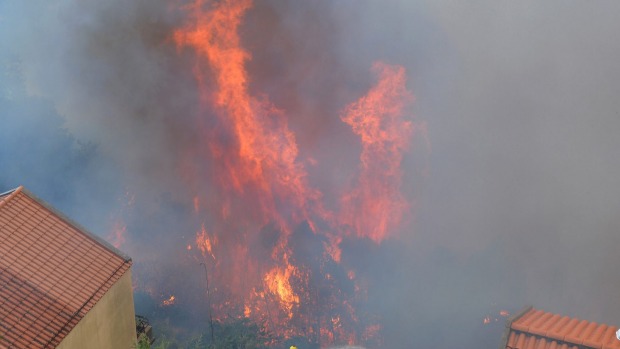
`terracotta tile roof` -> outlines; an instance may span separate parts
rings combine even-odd
[[[107,291],[131,266],[131,259],[65,217],[21,187],[0,195],[0,347],[19,348],[55,348],[62,340]]]
[[[508,322],[507,327],[507,334],[505,340],[505,348],[526,349],[584,349],[588,348],[605,349],[615,349],[620,348],[620,343],[615,334],[617,327],[605,325],[551,313],[529,307]]]

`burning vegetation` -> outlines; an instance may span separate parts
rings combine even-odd
[[[181,0],[177,1],[0,1],[0,90],[2,187],[9,189],[22,183],[132,257],[136,310],[150,319],[159,337],[175,338],[179,343],[234,321],[247,320],[273,334],[278,348],[296,345],[301,349],[359,345],[369,348],[409,348],[412,336],[420,348],[488,347],[496,342],[505,320],[527,302],[612,324],[620,304],[612,301],[619,284],[611,276],[620,259],[617,252],[620,163],[616,161],[619,138],[617,58],[619,22],[609,6],[485,1],[485,12],[464,2],[402,1]],[[424,125],[414,114],[429,115],[434,131],[433,175],[429,173]]]
[[[305,162],[301,160],[295,134],[289,126],[286,113],[274,106],[267,98],[254,96],[249,87],[251,80],[246,65],[252,56],[243,46],[239,32],[246,13],[252,6],[252,0],[228,0],[216,2],[197,0],[185,8],[187,20],[171,34],[179,55],[191,56],[193,75],[200,93],[201,113],[196,127],[201,136],[198,144],[185,156],[179,169],[187,183],[194,186],[196,194],[191,200],[196,221],[200,222],[194,238],[184,249],[188,256],[204,267],[206,283],[204,297],[208,305],[210,327],[231,319],[250,319],[281,340],[300,338],[323,347],[336,344],[381,346],[381,324],[376,315],[363,310],[367,294],[364,273],[342,259],[342,241],[359,239],[375,245],[394,235],[410,211],[410,204],[401,192],[403,154],[409,149],[415,126],[406,112],[414,97],[406,88],[405,68],[377,61],[372,68],[377,78],[375,85],[357,100],[342,108],[340,118],[358,138],[359,160],[358,170],[340,190],[338,204],[326,204],[325,194],[312,184]],[[213,183],[208,192],[200,189],[201,180]],[[175,295],[160,304],[167,307],[176,303]],[[321,164],[314,159],[311,164],[320,168]],[[210,166],[196,165],[206,161]]]

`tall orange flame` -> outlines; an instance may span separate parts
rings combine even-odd
[[[251,0],[228,0],[215,3],[198,0],[190,7],[193,22],[173,34],[178,47],[190,46],[200,56],[194,70],[205,100],[212,100],[218,110],[218,115],[229,133],[234,136],[235,148],[227,148],[223,145],[210,144],[212,154],[223,167],[219,176],[223,185],[240,195],[255,195],[263,224],[275,221],[285,226],[290,219],[297,221],[308,219],[307,204],[317,200],[319,196],[318,191],[310,189],[307,184],[305,168],[296,162],[298,151],[294,135],[288,128],[286,117],[266,102],[262,102],[250,96],[248,89],[249,80],[244,63],[250,58],[250,54],[240,47],[240,39],[237,31],[243,15],[251,6]],[[206,83],[207,72],[215,75],[216,87],[212,94]],[[290,212],[290,217],[282,217],[282,212]],[[277,205],[286,202],[286,209]]]
[[[341,118],[361,140],[360,173],[353,188],[343,195],[339,214],[324,209],[321,191],[309,186],[307,170],[298,159],[298,149],[295,136],[288,126],[286,116],[267,101],[253,97],[248,88],[250,79],[245,66],[251,55],[242,48],[238,31],[244,15],[252,6],[251,0],[196,1],[187,7],[189,20],[172,35],[179,50],[189,48],[196,59],[193,69],[203,103],[216,112],[217,128],[205,121],[199,128],[203,138],[195,156],[205,156],[213,160],[208,173],[199,174],[218,183],[206,196],[193,198],[194,213],[215,218],[203,221],[194,241],[202,256],[207,277],[207,294],[216,317],[231,313],[226,307],[236,303],[239,308],[238,316],[249,316],[268,324],[270,329],[286,337],[299,336],[311,337],[323,346],[337,342],[353,344],[357,340],[376,335],[381,326],[365,322],[358,331],[353,324],[362,323],[353,305],[364,300],[355,270],[343,272],[344,280],[338,280],[328,271],[340,262],[342,252],[339,246],[345,236],[341,231],[344,224],[356,232],[352,236],[369,238],[378,243],[390,235],[406,214],[408,204],[400,192],[401,176],[400,164],[413,130],[412,122],[405,120],[405,107],[413,98],[405,86],[404,68],[378,63],[373,67],[379,76],[378,84],[357,102],[349,105]],[[305,222],[311,237],[319,241],[316,256],[295,256],[293,244],[297,228]],[[349,285],[347,292],[337,289],[339,282]],[[189,155],[183,169],[192,168]],[[202,121],[209,117],[205,112]]]
[[[405,87],[405,68],[376,63],[373,68],[379,77],[378,84],[358,101],[348,106],[342,120],[351,126],[354,132],[360,136],[362,147],[360,173],[356,187],[344,195],[342,201],[343,207],[342,218],[343,222],[352,226],[359,236],[368,237],[377,242],[383,241],[393,228],[397,227],[408,208],[408,204],[400,192],[402,174],[401,165],[404,151],[408,148],[413,129],[413,123],[404,119],[403,108],[414,98]]]

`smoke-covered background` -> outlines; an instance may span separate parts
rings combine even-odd
[[[496,347],[504,320],[497,312],[532,304],[545,310],[616,325],[620,308],[619,290],[620,202],[620,78],[619,3],[612,1],[315,1],[257,1],[244,18],[240,31],[244,47],[253,55],[247,66],[251,94],[267,98],[287,115],[312,182],[327,192],[344,181],[357,163],[354,137],[339,117],[344,107],[364,94],[374,82],[370,69],[375,60],[404,66],[416,100],[413,109],[417,122],[426,122],[430,147],[418,136],[403,161],[405,194],[415,202],[414,219],[380,246],[363,242],[342,247],[352,257],[359,250],[359,264],[371,278],[367,308],[381,315],[386,348]],[[202,151],[186,152],[202,142],[196,118],[202,114],[190,54],[176,47],[171,34],[186,20],[181,1],[32,1],[0,0],[0,192],[22,185],[101,236],[109,238],[120,220],[128,229],[120,248],[134,257],[136,284],[159,277],[158,285],[185,285],[179,289],[159,289],[149,294],[155,298],[200,288],[202,272],[182,264],[185,245],[195,236],[195,222],[186,221],[193,191],[210,192],[209,184],[178,170],[190,157],[199,157]],[[154,306],[137,295],[138,311],[150,312]],[[322,174],[311,166],[320,162]],[[484,326],[487,315],[494,321]]]

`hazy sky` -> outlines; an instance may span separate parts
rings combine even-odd
[[[409,88],[415,94],[414,121],[427,124],[429,149],[419,137],[404,161],[406,194],[415,202],[415,221],[401,231],[399,239],[385,242],[369,264],[384,295],[372,294],[370,307],[378,309],[385,316],[386,348],[483,347],[499,343],[501,327],[483,327],[482,319],[503,309],[516,310],[526,303],[553,312],[616,325],[620,308],[620,252],[620,98],[620,3],[616,1],[472,1],[352,0],[311,2],[256,0],[241,31],[244,44],[253,57],[248,64],[252,93],[263,95],[290,115],[291,128],[296,133],[302,160],[312,155],[330,167],[329,176],[339,176],[338,168],[351,153],[338,113],[372,85],[371,64],[377,60],[406,67]],[[0,192],[22,185],[101,235],[106,237],[116,216],[155,212],[161,202],[174,202],[188,190],[175,174],[178,156],[197,140],[192,117],[199,109],[190,60],[175,48],[169,37],[185,16],[177,2],[151,1],[0,0]],[[121,213],[127,190],[137,196],[135,211]],[[156,247],[146,243],[138,253],[133,245],[126,246],[132,256]],[[317,186],[327,185],[333,178],[316,177]]]

